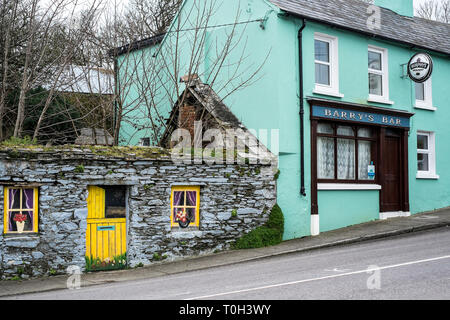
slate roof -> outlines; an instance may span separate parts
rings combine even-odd
[[[224,130],[230,129],[239,130],[245,134],[235,137],[243,143],[239,145],[246,145],[249,149],[249,153],[239,155],[245,157],[259,159],[265,161],[269,160],[273,164],[277,163],[277,159],[263,143],[245,127],[228,107],[224,104],[222,100],[208,84],[202,83],[199,78],[194,78],[186,82],[186,93],[192,97],[203,108],[204,108],[218,126],[217,129]],[[167,147],[172,133],[177,127],[177,123],[179,107],[179,101],[172,109],[170,116],[167,120],[166,129],[159,143],[161,145]],[[186,94],[184,92],[181,97]]]
[[[114,71],[109,69],[97,68],[87,66],[67,65],[57,80],[54,76],[50,76],[47,82],[42,85],[45,89],[49,90],[54,86],[56,91],[70,93],[98,94],[109,95],[114,94]],[[56,66],[53,73],[56,74],[57,68]]]
[[[116,57],[137,50],[152,46],[161,43],[165,35],[165,33],[157,35],[151,37],[139,40],[137,40],[129,44],[123,45],[123,46],[112,49],[108,52],[111,57]]]
[[[370,30],[367,25],[367,20],[370,15],[367,12],[368,4],[359,0],[269,0],[275,5],[285,12],[308,20],[312,20],[332,25],[353,31],[366,33],[372,35],[385,39],[393,40],[408,45],[420,48],[424,48],[446,54],[450,54],[450,24],[442,23],[415,17],[413,18],[400,15],[386,8],[381,8],[381,29]]]
[[[221,127],[227,129],[236,129],[240,128],[243,129],[245,128],[239,120],[231,111],[222,101],[222,100],[214,91],[210,86],[199,81],[196,81],[194,86],[186,86],[189,91],[214,118]]]
[[[186,83],[186,93],[195,99],[212,117],[217,124],[222,129],[242,129],[246,131],[245,127],[228,107],[224,104],[220,98],[209,85],[203,83],[198,79],[191,80]],[[172,109],[169,117],[166,122],[166,129],[160,142],[161,145],[166,144],[172,133],[177,127],[178,118],[179,104],[177,103]],[[185,95],[185,91],[180,95],[180,99]]]

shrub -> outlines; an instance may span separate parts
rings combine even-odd
[[[22,138],[14,137],[13,136],[9,138],[9,139],[2,142],[1,145],[4,146],[8,147],[23,146],[37,145],[37,143],[36,139],[32,139],[28,136],[26,136]]]
[[[268,222],[264,225],[252,231],[236,241],[233,247],[235,249],[241,249],[258,248],[276,245],[282,242],[282,238],[284,231],[284,219],[283,214],[280,207],[276,204],[272,209],[269,218]]]

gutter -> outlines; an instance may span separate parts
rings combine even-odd
[[[299,67],[299,101],[300,109],[299,113],[300,117],[300,169],[301,180],[300,183],[301,184],[300,193],[302,196],[306,196],[305,181],[305,171],[304,138],[304,94],[303,89],[304,91],[303,84],[303,51],[302,42],[303,36],[302,32],[306,26],[306,20],[302,18],[302,25],[298,31]]]

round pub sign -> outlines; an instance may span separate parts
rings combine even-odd
[[[408,64],[408,75],[413,81],[418,83],[422,83],[428,80],[431,76],[433,69],[433,63],[432,59],[428,54],[424,53],[416,53],[410,60]]]

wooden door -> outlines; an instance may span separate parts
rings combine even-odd
[[[86,257],[94,259],[99,259],[103,261],[107,259],[113,260],[112,259],[126,253],[126,218],[105,218],[105,189],[97,186],[89,186],[88,189],[89,192],[87,201],[88,203],[88,212],[86,238]]]
[[[381,174],[382,193],[381,210],[383,212],[402,211],[402,170],[401,166],[402,162],[402,156],[401,152],[402,148],[402,144],[401,135],[393,131],[387,130],[383,140],[383,160],[382,158],[383,168]]]

